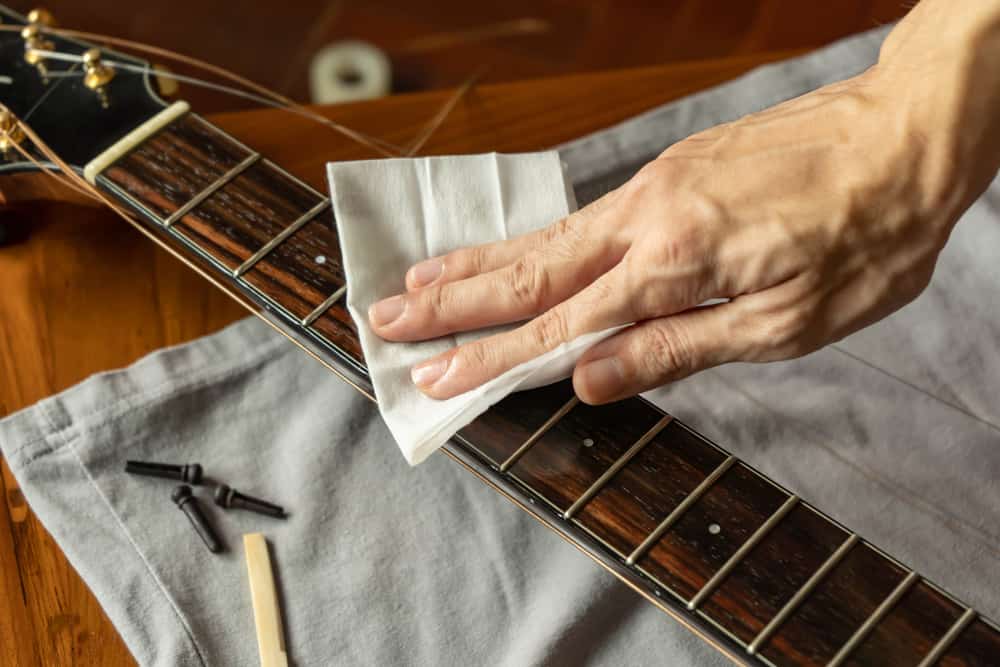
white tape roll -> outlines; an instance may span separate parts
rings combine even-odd
[[[310,83],[312,102],[319,104],[332,104],[380,97],[389,93],[391,84],[391,68],[389,60],[382,51],[370,44],[359,41],[345,41],[331,44],[322,49],[314,56],[310,69]]]

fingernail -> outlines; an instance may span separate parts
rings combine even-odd
[[[450,357],[433,359],[419,364],[411,368],[411,378],[415,385],[422,387],[426,387],[432,385],[444,375],[447,370],[450,363]]]
[[[586,388],[588,394],[597,398],[605,398],[617,396],[623,391],[625,379],[622,366],[619,360],[613,356],[585,364],[579,371],[581,384]]]
[[[381,327],[389,324],[396,320],[402,314],[405,304],[403,297],[398,295],[377,302],[370,307],[369,312],[369,318],[373,325],[377,327]]]
[[[410,268],[409,273],[409,282],[412,287],[422,287],[434,282],[443,274],[443,262],[438,259],[430,259],[419,263]]]

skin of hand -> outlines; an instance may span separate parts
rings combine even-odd
[[[412,368],[412,380],[428,396],[443,399],[455,396],[584,333],[636,323],[589,349],[578,362],[572,380],[581,400],[596,404],[620,399],[726,362],[785,360],[814,351],[890,314],[922,293],[954,224],[996,174],[1000,149],[996,84],[978,79],[985,72],[996,79],[998,3],[978,1],[995,9],[963,23],[943,3],[925,0],[888,36],[878,64],[862,74],[728,124],[709,129],[671,146],[620,188],[546,229],[512,240],[461,250],[414,265],[406,275],[407,292],[373,304],[368,315],[375,332],[389,341],[413,341],[504,323],[527,321],[518,328],[463,345]],[[728,301],[700,307],[708,299]],[[954,43],[942,46],[942,33]]]

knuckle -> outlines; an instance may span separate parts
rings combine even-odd
[[[483,368],[488,366],[491,358],[490,353],[490,348],[479,340],[460,347],[456,355],[461,357],[460,362],[462,368]]]
[[[893,287],[898,293],[901,300],[906,303],[915,299],[928,287],[932,279],[934,266],[932,262],[921,266],[898,272],[892,277]]]
[[[548,290],[548,279],[546,273],[533,262],[525,258],[521,258],[514,263],[507,275],[508,287],[516,302],[526,307],[533,312],[537,312],[543,308]]]
[[[530,332],[534,339],[534,343],[541,349],[550,350],[567,340],[569,333],[566,318],[560,310],[550,310],[535,319]]]
[[[555,241],[564,239],[568,236],[574,236],[578,235],[576,222],[578,218],[578,214],[573,214],[555,222],[542,230],[541,235],[541,239],[543,243],[551,243]]]
[[[453,290],[449,289],[448,285],[427,289],[421,294],[421,298],[425,307],[421,310],[421,315],[430,320],[438,320],[445,319],[453,309],[454,303]]]
[[[637,185],[642,186],[654,185],[659,186],[672,183],[677,179],[680,163],[668,152],[661,157],[651,161],[642,167],[632,179]]]
[[[695,361],[692,346],[679,329],[665,324],[649,327],[646,336],[646,346],[654,361],[656,367],[662,370],[665,375],[665,379],[678,375],[683,375],[695,369]]]
[[[690,225],[681,223],[675,226],[662,241],[658,248],[660,257],[658,259],[668,266],[684,267],[690,264],[700,262],[704,259],[701,251],[704,241],[704,235],[699,233]]]

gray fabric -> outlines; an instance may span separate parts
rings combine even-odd
[[[295,665],[432,665],[469,664],[722,665],[723,659],[440,454],[414,469],[408,467],[370,404],[264,325],[249,319],[206,339],[152,355],[124,371],[103,374],[0,423],[0,445],[30,504],[95,593],[141,665],[252,665],[257,659],[239,534],[260,529],[270,538],[283,598],[289,656]],[[1000,550],[1000,408],[994,399],[999,371],[1000,314],[994,306],[1000,283],[1000,185],[996,184],[957,227],[929,290],[917,302],[878,325],[802,360],[765,366],[734,365],[708,372],[654,393],[653,399],[994,618],[1000,616],[1000,595],[995,586]],[[579,193],[605,190],[665,145],[690,133],[859,71],[876,58],[881,31],[846,41],[818,54],[769,68],[562,149]],[[205,506],[232,550],[221,557],[208,554],[170,500],[170,482],[125,476],[121,469],[125,458],[202,463],[210,474],[248,492],[286,504],[293,515],[286,523]]]

